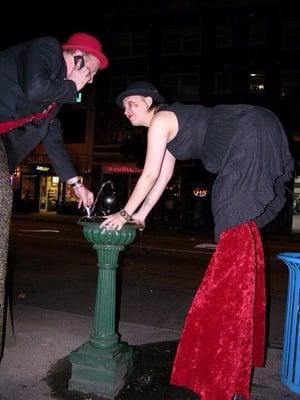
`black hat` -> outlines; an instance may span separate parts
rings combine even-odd
[[[128,84],[126,90],[118,95],[116,99],[116,102],[119,107],[123,108],[123,101],[125,97],[134,95],[138,95],[147,97],[148,96],[152,98],[154,102],[158,103],[162,103],[166,100],[160,95],[158,91],[153,84],[150,83],[145,81],[135,81]]]

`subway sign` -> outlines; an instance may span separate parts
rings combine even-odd
[[[28,155],[24,160],[24,164],[50,164],[50,161],[47,155],[48,154],[34,154],[32,155]]]

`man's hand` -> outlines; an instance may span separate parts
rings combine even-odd
[[[78,208],[81,208],[82,205],[90,207],[94,202],[94,194],[90,191],[83,185],[79,187],[77,187],[73,189],[75,194],[79,199],[78,204]]]
[[[80,60],[78,63],[67,77],[68,80],[72,80],[75,84],[78,92],[79,91],[85,86],[85,85],[91,81],[92,75],[89,69],[85,66],[83,66],[80,70],[79,68]]]

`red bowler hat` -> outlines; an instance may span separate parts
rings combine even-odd
[[[109,65],[108,58],[102,53],[102,46],[99,40],[93,36],[89,34],[80,32],[81,33],[76,33],[70,36],[65,44],[61,45],[64,50],[70,49],[77,50],[81,50],[94,56],[99,60],[100,64],[99,69],[104,69]]]

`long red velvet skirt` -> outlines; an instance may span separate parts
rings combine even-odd
[[[264,255],[259,231],[255,222],[251,221],[225,231],[221,235],[220,240],[211,260],[206,273],[196,294],[187,316],[174,363],[171,379],[172,384],[190,388],[203,400],[231,400],[234,394],[242,395],[246,400],[250,400],[250,385],[252,366],[262,367],[264,363],[265,329],[265,298]]]

